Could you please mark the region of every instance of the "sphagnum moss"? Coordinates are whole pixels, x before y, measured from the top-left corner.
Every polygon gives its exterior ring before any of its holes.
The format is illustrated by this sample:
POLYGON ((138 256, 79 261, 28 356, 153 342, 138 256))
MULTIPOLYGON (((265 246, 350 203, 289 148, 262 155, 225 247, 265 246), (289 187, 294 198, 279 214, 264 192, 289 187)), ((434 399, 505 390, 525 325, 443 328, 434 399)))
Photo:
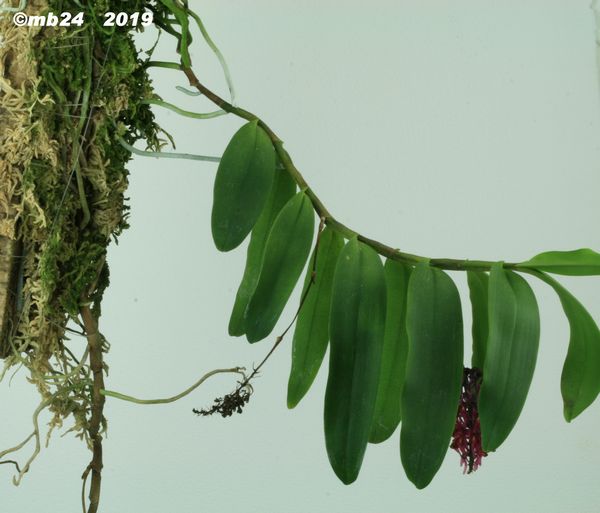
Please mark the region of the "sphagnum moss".
MULTIPOLYGON (((110 0, 82 4, 74 0, 28 1, 27 15, 42 15, 48 12, 85 12, 85 23, 80 27, 19 28, 12 23, 12 13, 0 14, 0 220, 0 352, 5 358, 3 376, 14 365, 24 365, 43 398, 38 412, 47 407, 53 414, 51 428, 58 427, 70 416, 75 420, 72 429, 92 447, 100 438, 106 422, 97 406, 95 378, 105 367, 102 357, 108 343, 98 334, 94 364, 78 360, 67 346, 70 320, 77 322, 85 308, 97 330, 102 295, 108 283, 107 248, 127 227, 128 208, 125 195, 128 183, 127 163, 132 154, 116 141, 118 137, 131 145, 142 138, 150 150, 159 151, 162 143, 150 106, 142 102, 152 95, 152 86, 143 61, 133 42, 133 27, 103 28, 101 15, 107 11, 143 12, 149 2, 110 0)), ((29 461, 17 477, 17 483, 29 467, 29 461)), ((34 434, 39 441, 39 428, 35 425, 34 434)))

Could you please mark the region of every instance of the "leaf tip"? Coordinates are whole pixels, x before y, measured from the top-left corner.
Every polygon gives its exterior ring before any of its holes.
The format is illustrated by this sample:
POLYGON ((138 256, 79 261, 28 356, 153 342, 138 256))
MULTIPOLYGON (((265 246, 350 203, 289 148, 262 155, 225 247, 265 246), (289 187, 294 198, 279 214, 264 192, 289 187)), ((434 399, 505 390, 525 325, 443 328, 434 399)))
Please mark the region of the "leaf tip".
POLYGON ((505 438, 500 438, 496 433, 492 434, 489 434, 489 431, 493 431, 493 429, 487 430, 482 423, 481 428, 481 442, 482 450, 487 453, 495 452, 498 448, 503 442, 505 438))
POLYGON ((223 252, 228 252, 234 249, 240 245, 243 240, 239 242, 235 241, 232 242, 231 237, 224 237, 220 235, 216 229, 213 229, 212 233, 215 246, 218 251, 223 252))
POLYGON ((346 469, 341 469, 339 470, 334 468, 336 475, 344 485, 349 485, 356 481, 358 476, 358 472, 350 471, 346 469))
POLYGON ((418 490, 421 490, 425 488, 431 483, 432 479, 432 477, 423 479, 422 477, 418 477, 412 478, 409 475, 409 479, 418 490))
POLYGON ((239 337, 245 334, 245 329, 244 331, 243 323, 236 322, 232 317, 228 325, 228 332, 229 336, 234 337, 239 337))
POLYGON ((264 337, 257 336, 256 334, 246 333, 246 338, 249 343, 253 344, 263 339, 264 337))
POLYGON ((563 415, 567 423, 571 423, 572 420, 577 417, 578 414, 574 412, 573 405, 568 402, 565 402, 563 410, 563 415))
POLYGON ((287 408, 291 410, 295 408, 298 404, 300 400, 300 398, 295 394, 289 390, 288 389, 287 402, 287 408))
POLYGON ((373 424, 369 437, 369 443, 374 444, 378 444, 384 442, 393 434, 387 430, 382 426, 377 425, 373 424))

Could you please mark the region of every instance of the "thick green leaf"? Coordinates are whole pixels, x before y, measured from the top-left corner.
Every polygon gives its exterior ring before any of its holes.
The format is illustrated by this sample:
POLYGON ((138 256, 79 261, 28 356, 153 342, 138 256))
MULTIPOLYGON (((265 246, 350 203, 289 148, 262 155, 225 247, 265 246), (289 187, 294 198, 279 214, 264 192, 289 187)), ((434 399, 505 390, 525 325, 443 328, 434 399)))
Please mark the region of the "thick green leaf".
POLYGON ((312 280, 314 253, 310 260, 305 279, 302 297, 306 296, 297 320, 292 345, 292 365, 288 385, 287 403, 289 408, 294 408, 304 396, 312 384, 324 357, 329 339, 329 320, 333 278, 338 257, 344 245, 344 239, 338 232, 326 226, 321 234, 316 257, 316 272, 314 284, 312 280))
POLYGON ((330 352, 329 373, 325 398, 324 422, 326 446, 330 462, 338 478, 346 484, 353 482, 358 476, 366 448, 373 418, 383 346, 386 308, 386 286, 383 265, 378 255, 369 247, 354 238, 349 241, 340 254, 334 276, 330 321, 330 352))
POLYGON ((483 379, 478 402, 482 436, 482 446, 485 451, 494 451, 503 443, 515 425, 524 405, 534 373, 539 343, 540 329, 539 311, 535 295, 526 281, 514 272, 503 269, 502 264, 498 263, 493 266, 490 274, 488 307, 489 315, 489 335, 483 373, 483 379))
POLYGON ((398 261, 388 259, 385 264, 385 273, 387 289, 387 300, 386 319, 383 351, 378 390, 373 422, 369 439, 370 443, 379 443, 389 438, 398 426, 401 418, 401 400, 404 381, 408 348, 408 336, 406 328, 406 304, 408 285, 412 268, 398 261))
POLYGON ((585 248, 572 251, 554 251, 542 253, 537 255, 528 261, 517 264, 517 267, 526 268, 531 268, 550 273, 565 275, 577 276, 600 275, 600 254, 590 249, 585 248))
POLYGON ((216 246, 220 251, 229 251, 238 246, 251 231, 262 211, 272 185, 276 164, 274 147, 265 131, 259 126, 257 120, 246 124, 236 132, 227 147, 220 162, 215 179, 211 225, 213 238, 216 246))
POLYGON ((489 276, 486 272, 474 271, 468 271, 467 276, 472 308, 472 328, 473 348, 471 366, 479 369, 483 371, 488 333, 488 292, 489 276))
POLYGON ((423 263, 417 265, 409 281, 407 305, 407 326, 409 345, 405 381, 402 399, 402 417, 400 449, 402 464, 409 479, 420 489, 428 485, 440 467, 447 451, 454 428, 462 385, 463 367, 463 324, 460 298, 456 286, 450 277, 442 271, 423 263))
POLYGON ((574 296, 551 277, 539 272, 532 273, 551 286, 558 295, 570 326, 570 340, 566 359, 563 368, 561 379, 561 390, 564 406, 564 417, 569 422, 585 410, 596 398, 600 392, 600 331, 596 323, 590 314, 574 296))
POLYGON ((246 264, 243 276, 237 292, 233 310, 230 318, 228 331, 231 336, 242 336, 245 332, 245 314, 247 306, 258 282, 266 241, 271 228, 276 217, 286 203, 295 194, 296 184, 286 170, 276 171, 272 188, 264 208, 257 222, 252 231, 251 237, 247 252, 246 264))
POLYGON ((246 310, 246 336, 249 342, 256 342, 265 338, 272 332, 299 278, 309 255, 314 231, 314 211, 310 200, 303 192, 299 192, 288 201, 276 218, 267 239, 258 282, 246 310))

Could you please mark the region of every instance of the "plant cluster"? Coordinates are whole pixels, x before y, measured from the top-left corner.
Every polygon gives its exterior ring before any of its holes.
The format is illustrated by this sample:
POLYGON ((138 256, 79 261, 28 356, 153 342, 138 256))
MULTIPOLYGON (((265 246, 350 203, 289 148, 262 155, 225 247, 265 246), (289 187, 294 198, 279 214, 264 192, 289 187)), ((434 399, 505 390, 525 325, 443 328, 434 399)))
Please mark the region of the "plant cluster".
POLYGON ((540 318, 535 293, 521 274, 530 274, 549 284, 558 294, 572 330, 561 382, 565 419, 570 421, 584 411, 600 393, 600 332, 594 320, 577 299, 549 274, 583 276, 600 274, 600 254, 588 249, 543 253, 521 263, 492 262, 427 258, 400 252, 347 230, 325 211, 303 180, 293 179, 299 175, 280 143, 262 122, 254 118, 237 131, 224 152, 215 179, 211 229, 216 247, 222 251, 233 250, 250 234, 246 266, 231 315, 228 332, 233 336, 245 335, 251 344, 270 336, 307 262, 314 237, 315 210, 321 215, 321 227, 306 277, 293 340, 292 365, 288 388, 288 407, 294 408, 310 388, 329 346, 329 367, 324 409, 324 428, 328 457, 337 476, 346 484, 356 481, 368 443, 384 442, 400 426, 400 456, 406 475, 419 489, 428 485, 438 470, 450 445, 460 453, 462 463, 469 472, 479 467, 483 456, 498 449, 512 431, 524 406, 535 368, 540 336, 540 318), (447 269, 467 271, 473 319, 471 369, 464 369, 463 322, 459 292, 447 269))
POLYGON ((33 438, 36 444, 33 455, 18 472, 17 484, 40 449, 39 413, 47 408, 54 414, 51 430, 72 416, 75 430, 89 445, 94 457, 82 477, 91 476, 89 512, 97 511, 100 494, 105 397, 111 397, 142 404, 171 403, 189 394, 214 374, 229 372, 243 376, 234 392, 216 400, 210 408, 193 411, 199 415, 240 413, 253 392, 251 382, 294 324, 287 405, 293 409, 308 392, 329 348, 329 365, 324 408, 325 441, 331 467, 346 485, 357 479, 368 444, 385 441, 399 429, 400 460, 409 479, 420 489, 430 484, 451 446, 458 452, 466 473, 479 468, 483 457, 499 448, 511 433, 524 406, 536 364, 540 334, 540 318, 535 294, 523 275, 528 274, 550 285, 557 292, 572 331, 560 384, 567 422, 581 414, 600 393, 600 330, 582 304, 550 275, 600 276, 600 254, 588 249, 546 252, 519 263, 425 257, 407 253, 359 234, 336 219, 306 182, 275 132, 259 117, 235 105, 234 91, 226 64, 196 13, 182 0, 105 0, 85 4, 77 0, 36 0, 27 6, 29 14, 85 10, 88 23, 77 29, 47 28, 33 31, 12 26, 9 17, 0 15, 0 181, 0 273, 8 274, 0 341, 6 372, 17 364, 25 366, 43 398, 34 413, 34 432, 21 443, 0 453, 1 458, 24 447, 33 438), (304 284, 296 316, 249 377, 241 367, 211 371, 184 392, 166 399, 138 399, 104 388, 105 354, 110 346, 98 330, 102 295, 108 283, 107 247, 127 226, 127 163, 132 154, 219 162, 214 185, 211 227, 216 249, 230 252, 249 238, 246 263, 229 321, 228 334, 256 343, 271 336, 305 268, 304 284), (207 119, 230 113, 244 120, 220 158, 165 152, 150 106, 160 106, 192 118, 207 119), (179 59, 167 62, 143 58, 134 45, 131 28, 105 28, 99 20, 107 10, 151 11, 159 31, 175 38, 179 59), (156 66, 185 74, 194 90, 177 88, 188 95, 203 95, 218 108, 208 113, 189 112, 163 100, 154 91, 147 71, 156 66), (225 100, 201 83, 192 69, 190 50, 193 23, 223 66, 232 101, 225 100), (464 368, 464 329, 459 292, 448 271, 466 271, 473 315, 471 364, 464 368), (70 335, 85 335, 88 346, 78 359, 68 345, 70 335), (145 151, 133 147, 138 140, 147 142, 145 151))

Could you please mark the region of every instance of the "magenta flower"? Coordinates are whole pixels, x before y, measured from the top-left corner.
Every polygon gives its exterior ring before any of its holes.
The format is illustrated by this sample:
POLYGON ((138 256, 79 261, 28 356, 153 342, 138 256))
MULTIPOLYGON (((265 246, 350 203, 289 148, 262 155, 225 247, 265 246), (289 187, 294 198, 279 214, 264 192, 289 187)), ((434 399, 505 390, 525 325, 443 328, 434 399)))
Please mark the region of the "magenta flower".
POLYGON ((463 469, 463 473, 470 473, 478 469, 482 462, 482 458, 488 454, 482 449, 481 440, 481 430, 477 407, 477 401, 482 379, 482 371, 476 368, 464 368, 462 390, 457 416, 456 423, 450 447, 458 452, 460 456, 463 469))

